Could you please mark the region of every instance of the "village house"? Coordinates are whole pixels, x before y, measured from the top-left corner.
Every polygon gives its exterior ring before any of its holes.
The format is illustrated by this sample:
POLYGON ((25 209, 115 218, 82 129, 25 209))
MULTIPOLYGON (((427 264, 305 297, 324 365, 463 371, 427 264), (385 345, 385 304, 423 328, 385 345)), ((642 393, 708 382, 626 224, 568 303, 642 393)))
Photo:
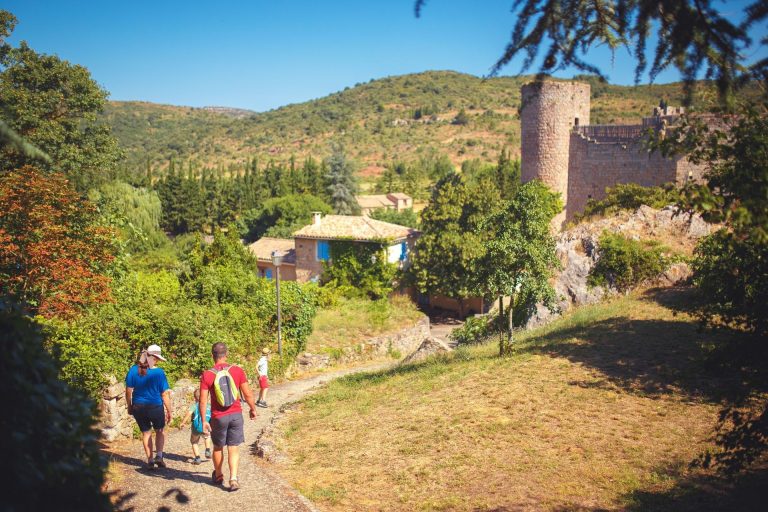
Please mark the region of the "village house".
POLYGON ((318 280, 323 270, 323 263, 331 260, 331 244, 336 241, 385 244, 388 262, 406 266, 419 232, 415 229, 376 220, 363 216, 329 215, 323 216, 319 213, 314 213, 312 223, 294 233, 294 239, 278 239, 265 237, 248 246, 257 259, 260 275, 269 278, 273 277, 275 270, 271 262, 272 251, 278 251, 283 254, 283 264, 280 271, 281 279, 305 282, 318 280))
POLYGON ((275 268, 272 262, 272 252, 277 251, 283 255, 279 278, 287 280, 296 280, 296 271, 294 241, 290 239, 285 239, 264 237, 247 246, 256 257, 259 276, 271 279, 275 276, 275 268))
POLYGON ((373 210, 382 209, 389 209, 398 211, 413 208, 413 201, 411 197, 406 194, 398 192, 375 195, 364 195, 356 196, 356 199, 363 215, 369 215, 373 210))

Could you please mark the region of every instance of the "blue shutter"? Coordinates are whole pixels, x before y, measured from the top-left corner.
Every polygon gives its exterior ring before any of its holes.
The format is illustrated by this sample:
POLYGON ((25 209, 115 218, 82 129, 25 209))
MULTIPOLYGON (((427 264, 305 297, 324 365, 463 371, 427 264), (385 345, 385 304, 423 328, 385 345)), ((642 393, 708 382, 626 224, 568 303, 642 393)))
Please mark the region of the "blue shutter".
POLYGON ((265 272, 265 275, 267 279, 272 279, 273 275, 272 269, 271 268, 267 268, 265 272))
POLYGON ((317 259, 320 261, 328 261, 330 258, 330 251, 329 242, 324 240, 317 240, 317 259))
POLYGON ((401 251, 399 259, 401 261, 405 261, 407 258, 407 243, 402 241, 401 246, 401 251))

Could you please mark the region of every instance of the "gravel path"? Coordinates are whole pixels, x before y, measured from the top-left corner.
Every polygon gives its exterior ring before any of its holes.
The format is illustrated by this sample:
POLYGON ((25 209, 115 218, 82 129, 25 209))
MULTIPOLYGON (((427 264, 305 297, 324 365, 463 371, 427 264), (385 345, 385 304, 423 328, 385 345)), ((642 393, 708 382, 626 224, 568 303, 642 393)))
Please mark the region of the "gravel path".
MULTIPOLYGON (((326 373, 315 377, 282 383, 271 388, 268 397, 269 408, 258 408, 258 417, 252 421, 247 420, 248 406, 244 405, 246 443, 240 447, 239 481, 242 488, 235 492, 228 492, 228 483, 223 487, 211 483, 212 460, 196 466, 191 463, 190 427, 169 430, 164 451, 167 468, 150 471, 140 468, 145 459, 141 442, 137 440, 115 443, 106 447, 105 451, 113 461, 108 490, 119 498, 119 509, 127 511, 215 511, 219 510, 273 512, 315 511, 314 506, 253 454, 255 441, 262 428, 272 420, 283 405, 300 399, 330 380, 352 373, 380 370, 393 364, 389 361, 370 364, 355 368, 326 373)), ((225 482, 228 482, 228 471, 225 458, 224 468, 225 482)))

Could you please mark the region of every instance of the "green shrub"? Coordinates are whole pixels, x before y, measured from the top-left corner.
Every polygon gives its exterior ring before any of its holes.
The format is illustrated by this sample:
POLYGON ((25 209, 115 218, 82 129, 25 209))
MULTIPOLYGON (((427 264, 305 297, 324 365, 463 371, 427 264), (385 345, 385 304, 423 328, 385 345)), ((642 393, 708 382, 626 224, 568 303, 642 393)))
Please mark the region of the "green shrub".
POLYGON ((768 334, 768 316, 765 309, 768 304, 768 269, 767 244, 754 238, 742 238, 725 229, 721 229, 700 241, 695 250, 695 257, 693 263, 693 281, 707 300, 698 313, 702 319, 713 325, 723 323, 740 327, 761 336, 768 334))
MULTIPOLYGON (((62 377, 74 386, 96 397, 109 374, 121 379, 135 360, 140 350, 151 344, 159 344, 168 360, 161 364, 171 381, 184 377, 195 377, 211 365, 210 348, 214 342, 227 342, 233 360, 249 368, 254 365, 263 347, 276 348, 276 299, 274 282, 257 276, 253 270, 253 260, 236 237, 217 233, 213 244, 202 249, 196 244, 191 245, 182 280, 171 271, 130 272, 114 282, 113 288, 114 302, 105 304, 68 323, 49 322, 50 335, 49 348, 63 362, 62 377)), ((281 287, 282 329, 285 360, 272 365, 273 375, 279 375, 299 352, 304 350, 316 311, 319 291, 317 285, 304 285, 285 281, 281 287)))
POLYGON ((0 428, 9 441, 3 443, 5 462, 4 481, 3 510, 48 510, 52 508, 64 511, 104 511, 113 510, 108 497, 101 492, 105 462, 100 456, 97 433, 95 428, 93 403, 83 394, 59 379, 59 368, 45 350, 40 326, 2 301, 0 305, 0 338, 4 352, 0 362, 0 381, 3 391, 11 401, 20 404, 0 417, 0 428))
POLYGON ((370 213, 370 217, 377 220, 414 228, 418 227, 418 216, 411 207, 400 211, 389 209, 380 209, 374 210, 370 213))
POLYGON ((323 285, 338 289, 339 293, 347 297, 366 297, 376 300, 387 296, 393 291, 393 285, 397 272, 397 266, 387 262, 386 243, 359 243, 343 241, 333 241, 330 246, 332 264, 325 264, 322 276, 323 285))
POLYGON ((493 321, 486 316, 475 316, 468 317, 462 326, 453 330, 449 337, 460 345, 479 343, 484 341, 493 333, 493 321))
POLYGON ((645 187, 632 183, 627 184, 620 184, 606 189, 606 197, 601 200, 590 199, 583 212, 575 217, 576 222, 596 216, 609 216, 623 210, 635 210, 643 205, 658 209, 677 202, 679 195, 674 186, 670 184, 660 187, 645 187))
POLYGON ((637 241, 629 239, 621 235, 604 232, 599 241, 599 258, 588 277, 588 284, 592 286, 611 286, 621 292, 626 291, 642 282, 656 277, 666 270, 672 260, 666 253, 668 249, 654 241, 637 241))

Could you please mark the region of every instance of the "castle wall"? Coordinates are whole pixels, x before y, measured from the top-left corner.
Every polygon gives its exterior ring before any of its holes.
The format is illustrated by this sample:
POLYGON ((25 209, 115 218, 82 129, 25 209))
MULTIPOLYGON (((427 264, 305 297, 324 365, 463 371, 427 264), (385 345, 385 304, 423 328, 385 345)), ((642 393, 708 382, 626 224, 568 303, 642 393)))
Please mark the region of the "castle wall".
MULTIPOLYGON (((544 81, 528 84, 522 87, 521 124, 521 176, 523 183, 538 178, 552 189, 561 194, 563 201, 567 203, 569 190, 568 177, 570 152, 571 132, 575 125, 589 125, 590 117, 590 85, 581 83, 544 81)), ((553 226, 559 229, 567 216, 564 211, 554 219, 553 226)))
POLYGON ((703 167, 692 164, 686 159, 681 157, 665 158, 658 152, 648 153, 640 140, 620 142, 602 142, 588 139, 577 133, 572 133, 569 147, 568 200, 566 207, 566 219, 570 220, 577 213, 582 212, 589 199, 601 199, 605 197, 605 189, 621 183, 634 183, 644 186, 657 186, 669 183, 683 185, 690 179, 698 181, 703 174, 703 167))

